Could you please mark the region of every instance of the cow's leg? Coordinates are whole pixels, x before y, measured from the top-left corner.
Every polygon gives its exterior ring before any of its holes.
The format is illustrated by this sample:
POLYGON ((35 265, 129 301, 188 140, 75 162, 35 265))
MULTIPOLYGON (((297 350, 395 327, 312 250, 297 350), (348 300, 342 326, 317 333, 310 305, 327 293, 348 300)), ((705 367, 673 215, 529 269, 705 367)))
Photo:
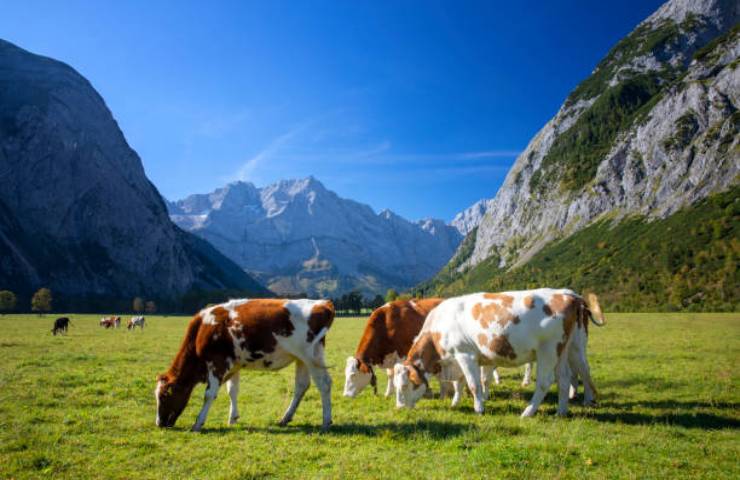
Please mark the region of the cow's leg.
POLYGON ((394 391, 393 380, 394 370, 391 368, 387 369, 386 370, 386 371, 388 379, 387 386, 385 394, 385 398, 389 398, 393 393, 394 391))
POLYGON ((571 366, 571 374, 570 379, 569 394, 568 396, 570 400, 576 399, 578 388, 578 384, 579 378, 574 367, 575 366, 571 366))
POLYGON ((496 385, 499 385, 500 383, 500 376, 498 371, 497 368, 493 368, 492 374, 493 376, 493 380, 496 385))
POLYGON ((458 405, 462 397, 463 389, 464 391, 464 386, 463 382, 459 380, 451 381, 454 391, 451 403, 451 406, 454 407, 458 405))
POLYGON ((226 386, 230 399, 230 407, 228 424, 232 425, 236 424, 239 417, 237 401, 238 397, 240 381, 240 374, 238 371, 227 381, 226 386))
POLYGON ((473 355, 464 353, 455 353, 455 359, 458 363, 464 375, 471 392, 474 398, 474 411, 479 414, 484 414, 484 400, 480 374, 480 367, 476 359, 473 355))
POLYGON ((532 365, 531 361, 525 364, 525 369, 522 383, 521 385, 526 387, 527 386, 531 383, 532 365))
POLYGON ((521 416, 524 417, 530 417, 534 415, 545 397, 548 390, 554 381, 555 377, 555 369, 558 357, 555 342, 541 346, 537 351, 537 371, 536 386, 530 404, 526 407, 521 416))
POLYGON ((195 423, 192 428, 192 431, 199 432, 206 420, 208 412, 213 402, 216 398, 220 387, 220 380, 209 367, 208 372, 207 387, 204 396, 204 403, 202 408, 198 415, 195 423))
POLYGON ((487 366, 481 366, 480 370, 481 380, 484 400, 488 400, 490 397, 490 388, 491 380, 494 375, 496 371, 495 367, 487 366))
POLYGON ((564 352, 558 360, 556 368, 556 375, 558 383, 558 415, 563 416, 567 415, 568 409, 569 392, 571 385, 571 371, 568 360, 568 352, 564 352))
POLYGON ((292 419, 302 399, 310 385, 310 376, 308 368, 301 360, 296 360, 294 393, 293 398, 289 406, 279 424, 283 426, 287 425, 292 419))
POLYGON ((570 353, 570 363, 574 371, 574 375, 576 375, 582 379, 584 387, 584 405, 587 406, 593 405, 595 401, 596 390, 590 373, 590 367, 584 349, 578 348, 576 344, 570 353))
POLYGON ((308 368, 312 379, 319 390, 321 395, 323 416, 322 429, 324 431, 328 430, 332 422, 331 399, 331 388, 332 380, 326 368, 313 366, 308 368))

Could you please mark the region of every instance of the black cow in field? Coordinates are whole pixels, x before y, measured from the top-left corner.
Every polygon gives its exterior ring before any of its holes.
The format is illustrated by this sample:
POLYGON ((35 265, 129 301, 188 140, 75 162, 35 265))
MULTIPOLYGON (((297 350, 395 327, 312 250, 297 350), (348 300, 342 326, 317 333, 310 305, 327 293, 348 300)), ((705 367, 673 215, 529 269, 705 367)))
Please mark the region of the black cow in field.
POLYGON ((58 333, 67 332, 70 323, 70 319, 66 317, 60 317, 55 320, 53 329, 52 330, 53 335, 56 335, 58 333))

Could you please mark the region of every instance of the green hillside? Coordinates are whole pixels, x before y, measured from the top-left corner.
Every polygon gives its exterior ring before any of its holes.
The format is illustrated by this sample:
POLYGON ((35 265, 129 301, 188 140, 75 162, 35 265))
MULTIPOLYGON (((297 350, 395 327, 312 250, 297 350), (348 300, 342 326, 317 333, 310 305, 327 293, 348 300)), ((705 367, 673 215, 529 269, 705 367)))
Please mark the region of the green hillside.
POLYGON ((572 288, 579 292, 592 291, 598 292, 605 308, 614 311, 655 311, 678 310, 701 311, 740 311, 740 281, 737 264, 740 257, 740 186, 712 196, 663 220, 648 222, 645 218, 633 217, 616 224, 608 220, 597 222, 567 238, 549 244, 524 265, 510 271, 498 268, 499 259, 496 255, 462 273, 453 273, 448 267, 432 280, 418 287, 417 292, 425 295, 440 294, 446 296, 485 290, 494 291, 530 288, 543 286, 572 288))

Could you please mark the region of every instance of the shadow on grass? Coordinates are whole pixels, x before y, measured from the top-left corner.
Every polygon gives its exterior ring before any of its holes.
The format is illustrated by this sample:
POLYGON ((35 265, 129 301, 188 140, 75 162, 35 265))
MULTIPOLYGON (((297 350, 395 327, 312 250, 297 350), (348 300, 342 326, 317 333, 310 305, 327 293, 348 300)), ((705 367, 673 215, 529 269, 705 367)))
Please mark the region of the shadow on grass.
MULTIPOLYGON (((428 421, 423 420, 413 423, 397 423, 363 424, 353 422, 333 424, 326 435, 331 436, 340 436, 361 435, 369 437, 388 436, 396 436, 406 438, 418 435, 428 436, 434 439, 443 439, 461 435, 478 427, 474 425, 450 422, 428 421)), ((283 426, 273 425, 265 427, 245 426, 241 428, 229 427, 203 428, 202 434, 249 433, 264 433, 288 435, 320 433, 319 425, 302 424, 283 426)))
POLYGON ((672 414, 668 413, 655 415, 642 413, 626 412, 617 413, 615 412, 600 412, 596 410, 586 416, 601 422, 619 423, 630 425, 652 425, 656 424, 661 425, 680 426, 685 428, 694 429, 714 430, 721 429, 736 429, 740 428, 740 421, 734 418, 706 413, 682 413, 672 414))

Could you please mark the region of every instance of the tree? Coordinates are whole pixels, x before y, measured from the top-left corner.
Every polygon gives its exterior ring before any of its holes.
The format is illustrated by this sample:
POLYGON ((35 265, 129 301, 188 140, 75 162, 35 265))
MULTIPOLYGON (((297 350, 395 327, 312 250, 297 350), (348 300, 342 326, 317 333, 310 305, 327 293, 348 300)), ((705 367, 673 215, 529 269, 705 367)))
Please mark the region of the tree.
POLYGON ((378 294, 368 303, 368 307, 373 310, 378 308, 380 307, 385 303, 384 298, 380 295, 378 294))
POLYGON ((388 289, 388 290, 385 297, 386 302, 391 302, 395 301, 398 297, 398 292, 395 290, 391 288, 392 289, 388 289))
POLYGON ((145 305, 144 300, 140 297, 135 297, 133 300, 133 311, 137 313, 142 313, 145 309, 145 305))
POLYGON ((16 296, 12 291, 4 290, 0 292, 0 312, 5 313, 14 310, 16 306, 17 300, 16 296))
POLYGON ((151 314, 153 314, 158 310, 154 301, 151 300, 146 302, 145 309, 146 313, 151 314))
POLYGON ((31 302, 31 310, 40 314, 51 311, 52 307, 52 295, 51 291, 47 288, 40 288, 33 296, 31 302))

